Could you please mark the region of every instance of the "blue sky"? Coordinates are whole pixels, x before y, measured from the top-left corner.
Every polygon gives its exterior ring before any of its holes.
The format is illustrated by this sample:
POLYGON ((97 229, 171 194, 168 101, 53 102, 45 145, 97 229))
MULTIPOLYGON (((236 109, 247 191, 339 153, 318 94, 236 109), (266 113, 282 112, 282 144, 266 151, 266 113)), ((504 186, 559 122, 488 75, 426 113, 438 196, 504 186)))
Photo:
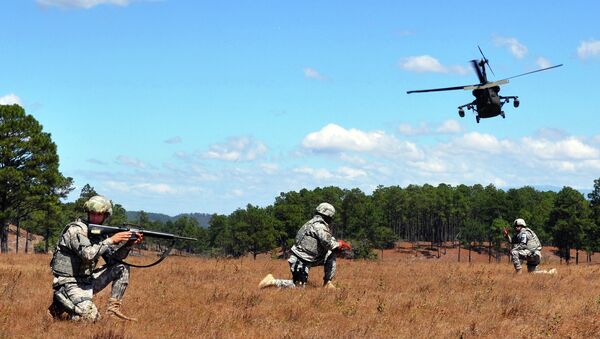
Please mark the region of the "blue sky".
POLYGON ((360 1, 231 1, 211 2, 184 0, 5 0, 0 3, 3 18, 0 28, 0 103, 19 103, 44 126, 58 146, 62 173, 75 179, 74 198, 86 183, 128 209, 176 214, 185 212, 228 213, 249 203, 266 207, 281 192, 332 185, 370 192, 378 185, 490 183, 502 188, 536 185, 566 186, 589 191, 600 174, 600 135, 597 98, 600 91, 600 28, 597 24, 600 3, 585 1, 558 2, 506 1, 494 6, 477 1, 448 2, 438 1, 380 1, 373 4, 360 1), (474 84, 478 81, 468 62, 480 56, 476 46, 480 45, 499 79, 563 62, 561 68, 514 79, 502 88, 501 94, 520 96, 520 108, 505 105, 506 118, 486 119, 477 124, 472 113, 460 119, 456 107, 474 100, 469 91, 459 91, 406 95, 407 90, 474 84))

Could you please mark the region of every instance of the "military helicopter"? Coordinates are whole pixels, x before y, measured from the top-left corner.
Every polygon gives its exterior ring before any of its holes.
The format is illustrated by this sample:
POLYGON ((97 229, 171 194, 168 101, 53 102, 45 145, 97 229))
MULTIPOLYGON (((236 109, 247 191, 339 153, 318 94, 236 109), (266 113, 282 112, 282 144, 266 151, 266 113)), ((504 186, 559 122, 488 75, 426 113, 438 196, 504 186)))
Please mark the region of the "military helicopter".
POLYGON ((478 46, 479 51, 482 56, 482 60, 471 60, 471 64, 479 79, 480 83, 471 85, 431 89, 407 91, 407 94, 429 92, 457 90, 471 90, 475 100, 467 104, 458 107, 458 113, 461 118, 465 116, 465 108, 473 111, 476 115, 476 120, 478 124, 481 118, 491 118, 499 115, 505 118, 505 114, 501 107, 512 100, 515 108, 519 107, 520 102, 518 96, 499 96, 500 86, 509 83, 509 79, 511 79, 522 76, 563 66, 563 64, 553 66, 539 69, 500 80, 491 82, 487 80, 486 65, 495 77, 495 75, 488 60, 483 53, 480 47, 478 46))

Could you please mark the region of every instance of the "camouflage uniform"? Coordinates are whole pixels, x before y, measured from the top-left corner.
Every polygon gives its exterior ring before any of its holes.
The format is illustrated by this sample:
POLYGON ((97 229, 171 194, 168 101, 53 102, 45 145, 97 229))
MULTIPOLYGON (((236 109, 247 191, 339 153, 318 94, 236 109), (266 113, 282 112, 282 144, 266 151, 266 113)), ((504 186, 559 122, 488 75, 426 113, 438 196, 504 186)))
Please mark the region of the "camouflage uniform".
POLYGON ((108 284, 112 282, 111 298, 122 299, 129 282, 130 270, 129 266, 116 262, 114 258, 122 260, 130 253, 131 245, 126 242, 114 245, 110 238, 102 239, 88 238, 88 226, 79 220, 66 225, 55 250, 51 265, 54 277, 53 282, 54 300, 59 302, 70 315, 70 319, 77 320, 81 319, 92 320, 100 319, 97 308, 92 301, 92 296, 105 288, 108 284), (97 262, 101 256, 105 259, 106 265, 96 269, 97 262))
POLYGON ((317 214, 310 220, 301 227, 296 236, 295 244, 292 248, 292 254, 288 261, 292 275, 292 280, 275 279, 273 284, 278 287, 288 287, 303 286, 307 283, 310 267, 324 265, 324 282, 326 283, 332 280, 336 272, 336 256, 334 251, 339 245, 337 241, 332 235, 329 226, 322 216, 317 214))
POLYGON ((519 233, 511 239, 509 235, 509 240, 512 244, 511 257, 514 266, 517 271, 521 269, 521 260, 526 260, 527 264, 528 272, 534 272, 541 261, 541 252, 542 246, 536 234, 530 229, 526 227, 522 227, 519 233))

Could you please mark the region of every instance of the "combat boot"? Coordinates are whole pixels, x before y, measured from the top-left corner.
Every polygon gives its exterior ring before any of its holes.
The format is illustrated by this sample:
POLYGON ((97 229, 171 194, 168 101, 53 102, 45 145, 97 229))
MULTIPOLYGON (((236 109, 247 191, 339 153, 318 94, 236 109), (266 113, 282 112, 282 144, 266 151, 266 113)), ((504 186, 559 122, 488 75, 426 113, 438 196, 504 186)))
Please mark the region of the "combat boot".
POLYGON ((327 281, 324 285, 323 288, 325 289, 332 290, 336 290, 337 288, 331 281, 327 281))
POLYGON ((273 276, 272 274, 268 274, 262 279, 258 286, 260 289, 272 286, 275 286, 275 282, 276 280, 273 276))
POLYGON ((138 321, 136 320, 138 319, 129 317, 123 314, 120 309, 122 304, 122 301, 114 298, 109 298, 108 308, 107 309, 106 314, 114 318, 117 318, 122 320, 133 321, 138 321))

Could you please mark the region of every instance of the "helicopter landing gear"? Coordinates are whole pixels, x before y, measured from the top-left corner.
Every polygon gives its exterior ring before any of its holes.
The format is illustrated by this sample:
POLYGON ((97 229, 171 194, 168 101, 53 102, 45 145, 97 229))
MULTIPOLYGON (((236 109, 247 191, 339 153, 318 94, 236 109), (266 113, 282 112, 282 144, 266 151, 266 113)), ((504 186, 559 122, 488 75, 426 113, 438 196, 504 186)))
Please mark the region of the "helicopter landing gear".
POLYGON ((480 121, 480 116, 476 116, 476 122, 479 123, 480 121))
POLYGON ((503 119, 505 118, 505 113, 502 111, 500 114, 503 119))
POLYGON ((520 103, 521 102, 517 99, 516 98, 513 102, 513 106, 516 108, 519 107, 520 103))
POLYGON ((458 113, 461 118, 463 118, 465 115, 465 113, 463 109, 459 109, 458 113))

